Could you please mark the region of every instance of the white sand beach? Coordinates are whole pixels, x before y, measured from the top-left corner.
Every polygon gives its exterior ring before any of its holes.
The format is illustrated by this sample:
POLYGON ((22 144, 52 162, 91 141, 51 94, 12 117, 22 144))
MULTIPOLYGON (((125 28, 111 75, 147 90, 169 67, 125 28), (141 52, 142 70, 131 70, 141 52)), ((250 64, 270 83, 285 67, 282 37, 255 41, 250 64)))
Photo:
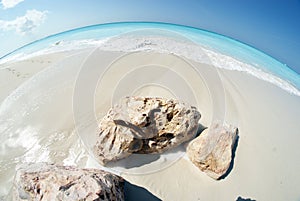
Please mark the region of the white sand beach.
MULTIPOLYGON (((130 95, 173 97, 189 102, 197 107, 201 113, 200 124, 209 127, 213 120, 221 120, 237 126, 239 130, 239 138, 232 169, 227 177, 219 181, 215 181, 196 168, 184 154, 184 145, 174 153, 159 156, 148 164, 144 163, 132 168, 124 167, 115 168, 111 171, 119 174, 131 183, 145 188, 159 198, 166 201, 187 200, 236 200, 239 196, 256 200, 300 200, 299 184, 300 154, 298 143, 300 139, 300 97, 292 94, 274 85, 243 72, 227 70, 185 59, 169 54, 146 52, 138 52, 132 53, 86 50, 76 53, 58 53, 31 58, 13 63, 0 65, 0 138, 2 142, 0 152, 0 197, 6 195, 11 188, 15 165, 24 162, 53 162, 65 165, 76 165, 80 167, 100 167, 89 154, 97 131, 94 120, 99 120, 120 97, 130 95)), ((128 164, 132 158, 117 164, 128 164)))
POLYGON ((300 98, 289 94, 282 90, 270 84, 253 77, 240 72, 234 72, 222 70, 222 75, 226 91, 226 121, 229 122, 233 121, 238 122, 239 134, 239 140, 235 155, 233 168, 230 173, 225 179, 218 181, 213 180, 205 174, 201 172, 185 157, 180 160, 168 168, 154 174, 150 174, 141 176, 123 175, 127 180, 134 183, 145 187, 163 200, 235 200, 240 196, 244 198, 250 198, 254 200, 298 200, 300 197, 299 191, 297 188, 300 177, 298 170, 300 167, 300 152, 298 151, 299 127, 298 121, 300 116, 300 98))
POLYGON ((0 67, 1 72, 0 75, 0 87, 1 94, 0 101, 3 101, 11 92, 28 79, 40 71, 57 62, 64 58, 69 54, 65 52, 66 53, 59 53, 47 54, 46 56, 40 55, 42 56, 37 56, 29 59, 18 61, 20 62, 7 63, 1 64, 0 67))

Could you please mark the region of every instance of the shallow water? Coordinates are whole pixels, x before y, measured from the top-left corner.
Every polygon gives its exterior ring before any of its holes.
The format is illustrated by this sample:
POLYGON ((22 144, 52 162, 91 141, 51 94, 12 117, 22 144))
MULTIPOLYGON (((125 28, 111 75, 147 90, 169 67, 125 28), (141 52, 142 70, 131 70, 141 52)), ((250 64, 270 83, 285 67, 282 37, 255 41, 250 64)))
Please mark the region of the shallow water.
POLYGON ((117 51, 148 51, 152 50, 160 52, 171 53, 199 62, 209 64, 213 63, 216 67, 247 72, 259 78, 277 85, 290 92, 299 95, 300 81, 299 75, 284 64, 256 49, 240 42, 218 34, 190 27, 161 23, 111 23, 113 24, 96 25, 72 30, 54 35, 32 43, 17 50, 0 59, 0 64, 12 60, 18 60, 42 54, 61 51, 76 50, 93 47, 101 47, 101 49, 117 51))

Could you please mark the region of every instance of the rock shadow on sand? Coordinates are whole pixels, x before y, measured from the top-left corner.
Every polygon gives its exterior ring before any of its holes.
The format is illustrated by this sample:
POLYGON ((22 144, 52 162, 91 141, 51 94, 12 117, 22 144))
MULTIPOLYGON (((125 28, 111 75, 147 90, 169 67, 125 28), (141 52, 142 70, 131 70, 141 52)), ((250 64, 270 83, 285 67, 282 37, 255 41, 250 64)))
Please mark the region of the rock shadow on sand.
POLYGON ((127 169, 137 168, 149 165, 152 163, 155 163, 159 161, 160 159, 162 162, 162 158, 168 158, 169 155, 172 155, 172 159, 171 160, 175 161, 184 156, 185 148, 183 145, 181 145, 177 147, 160 154, 133 154, 126 158, 119 161, 111 162, 110 161, 107 165, 107 167, 112 168, 117 167, 121 167, 127 169), (174 155, 179 155, 175 157, 174 156, 174 155))
POLYGON ((144 188, 137 186, 126 181, 125 180, 124 189, 125 197, 125 201, 134 201, 138 200, 153 201, 161 201, 161 200, 153 195, 147 190, 144 188))

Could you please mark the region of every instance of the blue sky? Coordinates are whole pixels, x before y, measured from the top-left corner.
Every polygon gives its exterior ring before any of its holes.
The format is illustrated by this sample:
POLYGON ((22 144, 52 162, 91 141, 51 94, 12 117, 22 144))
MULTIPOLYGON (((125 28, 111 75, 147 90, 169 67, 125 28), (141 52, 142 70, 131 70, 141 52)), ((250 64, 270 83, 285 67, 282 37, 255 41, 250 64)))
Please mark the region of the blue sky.
POLYGON ((112 0, 108 1, 100 0, 87 0, 83 1, 75 0, 0 0, 0 57, 21 46, 40 38, 67 30, 89 25, 113 22, 128 21, 147 21, 166 22, 196 27, 222 34, 246 43, 263 51, 289 66, 300 74, 300 0, 228 0, 184 0, 112 0))

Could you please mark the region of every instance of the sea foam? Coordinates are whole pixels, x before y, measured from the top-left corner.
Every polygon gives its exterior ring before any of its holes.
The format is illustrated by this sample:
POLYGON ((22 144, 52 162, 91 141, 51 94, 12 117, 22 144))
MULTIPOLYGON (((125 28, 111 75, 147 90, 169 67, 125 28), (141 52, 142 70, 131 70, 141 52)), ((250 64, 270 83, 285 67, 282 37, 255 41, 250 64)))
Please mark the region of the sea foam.
POLYGON ((70 41, 64 40, 58 41, 49 45, 48 47, 35 52, 26 54, 24 53, 18 53, 1 59, 0 64, 8 64, 12 62, 19 61, 42 55, 68 51, 76 51, 91 48, 99 48, 100 50, 107 51, 135 52, 139 51, 156 52, 166 54, 173 54, 196 62, 211 65, 218 68, 223 69, 239 71, 247 73, 257 78, 273 84, 295 95, 300 96, 300 91, 292 84, 288 81, 281 78, 269 72, 263 70, 259 66, 255 66, 228 55, 219 52, 209 47, 195 43, 189 40, 185 41, 179 40, 175 40, 172 38, 157 36, 146 36, 122 35, 120 36, 112 37, 99 40, 94 39, 74 40, 70 41))
POLYGON ((152 51, 162 53, 170 54, 174 54, 178 56, 181 56, 196 62, 212 65, 218 68, 230 70, 234 70, 248 73, 260 79, 271 83, 295 95, 300 96, 300 91, 294 86, 287 81, 280 78, 251 65, 238 60, 238 59, 232 57, 215 51, 207 47, 202 46, 198 44, 192 43, 188 41, 187 43, 175 41, 171 39, 166 38, 154 37, 131 37, 121 37, 110 40, 103 44, 99 48, 104 50, 113 51, 135 52, 138 51, 152 51))

